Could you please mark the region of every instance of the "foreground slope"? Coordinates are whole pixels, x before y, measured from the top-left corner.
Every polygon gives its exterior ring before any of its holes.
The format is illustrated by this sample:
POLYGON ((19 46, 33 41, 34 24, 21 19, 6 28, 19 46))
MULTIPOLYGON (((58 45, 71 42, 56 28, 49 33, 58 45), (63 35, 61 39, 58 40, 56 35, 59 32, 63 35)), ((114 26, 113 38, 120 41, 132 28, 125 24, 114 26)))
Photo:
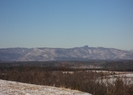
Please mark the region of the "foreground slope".
POLYGON ((44 86, 29 84, 17 82, 8 81, 4 80, 0 80, 0 95, 90 95, 92 94, 81 92, 76 90, 72 90, 63 88, 60 88, 48 86, 44 86))
POLYGON ((96 47, 92 47, 84 46, 83 47, 67 48, 30 48, 32 49, 24 48, 14 48, 0 49, 0 61, 51 61, 66 60, 64 61, 71 60, 87 60, 91 59, 102 60, 120 60, 118 59, 127 60, 133 60, 133 52, 122 50, 111 48, 96 47))

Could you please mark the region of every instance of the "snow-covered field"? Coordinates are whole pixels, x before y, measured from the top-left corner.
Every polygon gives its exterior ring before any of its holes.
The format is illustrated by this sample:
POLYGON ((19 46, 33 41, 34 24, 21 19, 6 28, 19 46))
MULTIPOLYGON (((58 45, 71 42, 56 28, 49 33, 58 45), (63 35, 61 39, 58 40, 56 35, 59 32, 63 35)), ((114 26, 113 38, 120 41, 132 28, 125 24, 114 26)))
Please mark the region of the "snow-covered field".
POLYGON ((63 88, 59 88, 50 86, 46 86, 36 85, 23 83, 10 81, 2 80, 0 80, 0 95, 93 95, 91 94, 82 92, 75 90, 67 89, 63 88))
MULTIPOLYGON (((106 76, 106 78, 104 78, 103 77, 102 82, 107 83, 114 83, 118 78, 122 80, 125 84, 133 84, 133 73, 131 72, 132 73, 127 72, 121 73, 123 72, 116 72, 116 74, 112 75, 106 76)), ((101 79, 98 79, 98 81, 101 81, 101 79)))

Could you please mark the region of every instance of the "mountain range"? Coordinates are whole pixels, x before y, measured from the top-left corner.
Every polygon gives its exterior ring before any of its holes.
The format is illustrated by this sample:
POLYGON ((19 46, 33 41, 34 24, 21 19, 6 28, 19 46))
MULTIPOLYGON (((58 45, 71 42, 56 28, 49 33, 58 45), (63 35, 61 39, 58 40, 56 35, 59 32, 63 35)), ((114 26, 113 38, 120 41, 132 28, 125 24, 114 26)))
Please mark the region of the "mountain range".
POLYGON ((81 60, 133 60, 133 52, 124 50, 117 49, 113 48, 95 47, 88 47, 87 45, 82 47, 66 48, 4 48, 0 49, 0 61, 61 61, 59 60, 64 61, 81 60))

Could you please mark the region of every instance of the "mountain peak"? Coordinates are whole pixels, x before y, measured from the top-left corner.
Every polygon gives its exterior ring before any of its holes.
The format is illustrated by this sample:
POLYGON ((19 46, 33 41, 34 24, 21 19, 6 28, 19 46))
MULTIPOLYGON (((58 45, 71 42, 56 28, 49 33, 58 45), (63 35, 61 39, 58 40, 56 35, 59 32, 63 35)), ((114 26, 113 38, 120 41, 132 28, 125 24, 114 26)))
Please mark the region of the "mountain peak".
POLYGON ((87 45, 83 46, 83 48, 90 48, 88 47, 90 46, 87 45))

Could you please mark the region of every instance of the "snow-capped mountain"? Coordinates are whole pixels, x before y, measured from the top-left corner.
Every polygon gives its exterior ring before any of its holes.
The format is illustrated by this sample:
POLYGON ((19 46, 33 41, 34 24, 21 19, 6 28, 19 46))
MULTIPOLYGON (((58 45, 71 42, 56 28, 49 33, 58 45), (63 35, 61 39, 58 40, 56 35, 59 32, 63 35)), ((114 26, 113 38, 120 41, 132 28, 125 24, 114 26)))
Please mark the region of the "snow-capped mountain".
POLYGON ((0 49, 0 61, 49 61, 66 60, 64 61, 71 60, 82 60, 97 59, 106 60, 110 60, 123 59, 121 60, 128 59, 133 60, 133 52, 122 50, 111 48, 96 47, 92 47, 84 46, 83 47, 67 48, 29 48, 10 48, 0 49))

